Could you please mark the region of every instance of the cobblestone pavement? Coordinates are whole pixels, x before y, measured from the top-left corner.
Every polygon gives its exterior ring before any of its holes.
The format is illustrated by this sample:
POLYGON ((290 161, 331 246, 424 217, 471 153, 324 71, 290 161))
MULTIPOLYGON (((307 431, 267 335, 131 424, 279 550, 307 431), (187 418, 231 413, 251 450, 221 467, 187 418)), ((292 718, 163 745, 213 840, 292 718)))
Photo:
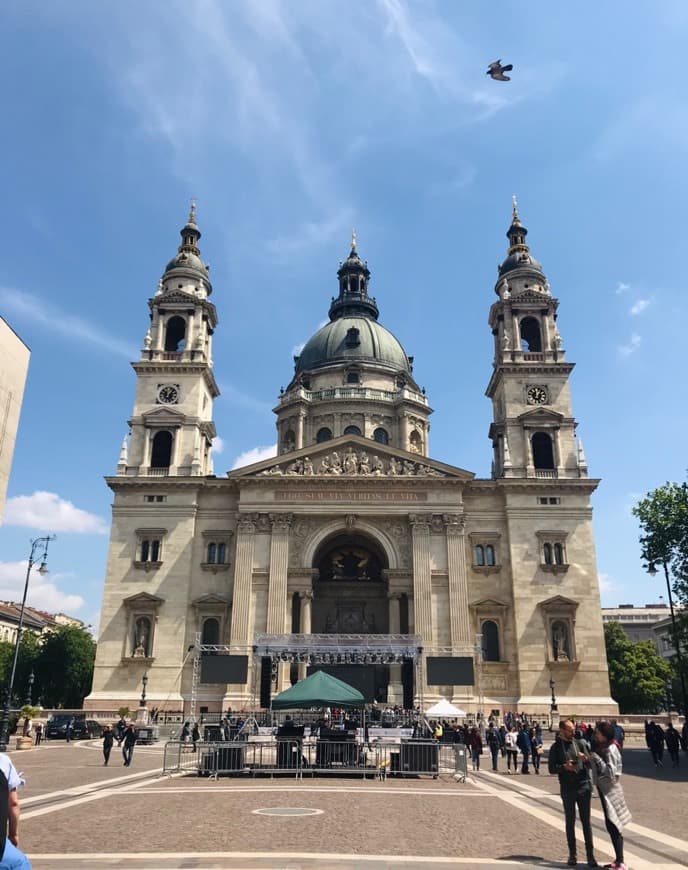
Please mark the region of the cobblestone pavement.
MULTIPOLYGON (((22 795, 21 847, 31 856, 34 870, 127 868, 134 870, 237 868, 311 868, 339 870, 393 868, 436 868, 447 866, 563 867, 567 853, 556 777, 495 774, 488 769, 472 774, 464 784, 450 777, 397 779, 380 781, 326 778, 282 779, 160 777, 162 747, 137 747, 132 768, 122 768, 119 754, 113 752, 111 767, 103 768, 98 741, 70 745, 56 744, 11 756, 28 781, 22 795)), ((682 754, 682 769, 654 768, 645 749, 626 750, 624 786, 634 819, 625 833, 629 866, 635 870, 688 866, 686 810, 688 795, 688 755, 682 754)), ((596 851, 601 864, 613 857, 598 800, 593 801, 596 851)))

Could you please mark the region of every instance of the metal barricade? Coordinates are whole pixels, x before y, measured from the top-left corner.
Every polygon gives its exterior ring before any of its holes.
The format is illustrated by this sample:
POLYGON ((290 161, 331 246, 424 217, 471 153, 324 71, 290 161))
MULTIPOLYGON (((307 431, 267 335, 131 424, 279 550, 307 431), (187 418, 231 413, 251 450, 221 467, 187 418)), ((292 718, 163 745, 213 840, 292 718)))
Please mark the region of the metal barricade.
POLYGON ((183 772, 193 773, 197 772, 198 764, 199 748, 195 752, 192 743, 190 743, 173 740, 166 743, 164 749, 162 774, 167 774, 183 772))
POLYGON ((374 752, 366 745, 362 744, 355 740, 327 740, 317 739, 305 743, 303 749, 302 767, 313 773, 337 773, 354 772, 365 777, 368 772, 375 773, 375 765, 374 752))

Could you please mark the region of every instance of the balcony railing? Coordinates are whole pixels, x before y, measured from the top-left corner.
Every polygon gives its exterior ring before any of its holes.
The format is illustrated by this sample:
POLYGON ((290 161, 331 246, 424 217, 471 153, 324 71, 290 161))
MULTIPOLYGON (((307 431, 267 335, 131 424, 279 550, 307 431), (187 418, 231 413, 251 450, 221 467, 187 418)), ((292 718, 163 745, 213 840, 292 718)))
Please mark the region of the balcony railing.
POLYGON ((363 387, 337 387, 315 391, 310 391, 302 388, 296 389, 284 394, 282 401, 289 400, 301 397, 310 402, 317 402, 346 399, 376 401, 393 403, 406 399, 427 405, 427 399, 425 395, 406 389, 392 391, 363 387))
POLYGON ((545 479, 558 479, 558 471, 554 469, 535 469, 535 477, 545 479))
POLYGON ((523 352, 523 361, 541 362, 545 360, 545 354, 542 352, 523 352))

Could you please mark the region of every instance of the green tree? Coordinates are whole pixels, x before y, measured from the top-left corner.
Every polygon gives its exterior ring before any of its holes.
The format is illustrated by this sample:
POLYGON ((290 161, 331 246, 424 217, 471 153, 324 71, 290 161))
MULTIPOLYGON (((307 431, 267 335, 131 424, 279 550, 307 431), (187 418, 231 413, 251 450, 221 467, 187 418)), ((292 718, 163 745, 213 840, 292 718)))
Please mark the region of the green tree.
MULTIPOLYGON (((651 492, 637 504, 633 511, 641 526, 641 555, 651 573, 658 572, 666 580, 670 602, 674 595, 679 602, 688 608, 688 484, 667 483, 651 492)), ((674 697, 681 696, 685 707, 688 681, 688 664, 686 660, 688 647, 688 609, 678 612, 670 631, 676 655, 672 662, 675 682, 682 688, 674 693, 674 697)))
POLYGON ((91 689, 95 651, 95 643, 91 635, 85 630, 76 626, 67 625, 59 627, 45 636, 42 641, 40 653, 35 665, 36 680, 40 685, 43 706, 52 707, 81 708, 85 696, 91 689))
POLYGON ((671 674, 671 667, 657 652, 652 641, 631 642, 620 625, 615 622, 605 623, 604 629, 612 698, 617 702, 622 713, 654 713, 664 705, 666 690, 666 682, 671 674))

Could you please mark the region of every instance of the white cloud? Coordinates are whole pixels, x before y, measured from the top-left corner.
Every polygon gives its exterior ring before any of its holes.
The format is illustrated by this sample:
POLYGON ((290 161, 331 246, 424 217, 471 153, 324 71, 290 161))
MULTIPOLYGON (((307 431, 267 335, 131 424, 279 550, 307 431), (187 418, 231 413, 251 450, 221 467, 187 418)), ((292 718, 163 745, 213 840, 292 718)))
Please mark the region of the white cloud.
POLYGON ((45 491, 38 491, 29 496, 17 496, 7 500, 3 520, 3 525, 28 527, 43 531, 106 535, 109 529, 107 523, 100 517, 75 507, 71 502, 62 499, 57 494, 45 491))
POLYGON ((232 469, 240 468, 273 457, 277 456, 277 444, 268 446, 256 447, 244 452, 238 456, 233 465, 232 469))
MULTIPOLYGON (((32 607, 50 612, 64 612, 71 615, 84 605, 84 599, 79 595, 64 593, 58 588, 57 584, 60 579, 65 579, 67 575, 42 575, 35 571, 31 573, 27 597, 27 604, 32 607)), ((20 602, 22 597, 28 562, 0 562, 0 600, 20 602)))
POLYGON ((316 246, 326 244, 339 236, 346 238, 346 232, 355 220, 352 208, 345 208, 333 216, 321 221, 307 221, 303 223, 288 235, 272 238, 265 243, 269 253, 278 260, 285 260, 305 250, 310 250, 316 246))
POLYGON ((28 293, 5 287, 0 287, 0 308, 9 313, 13 313, 18 320, 47 327, 53 333, 61 334, 65 337, 132 360, 136 358, 137 352, 134 347, 113 337, 99 327, 64 311, 40 298, 28 293))
POLYGON ((617 281, 616 291, 615 289, 616 294, 621 294, 626 292, 631 289, 631 285, 621 281, 617 281))
POLYGON ((638 299, 632 306, 629 311, 631 316, 636 316, 643 312, 651 303, 651 299, 638 299))
POLYGON ((621 356, 625 357, 629 356, 637 350, 643 340, 640 335, 633 333, 628 344, 619 346, 618 351, 621 356))
POLYGON ((610 575, 603 572, 600 572, 598 576, 600 592, 604 594, 612 592, 617 587, 613 579, 610 575))
POLYGON ((222 453, 224 449, 225 445, 224 440, 219 436, 215 436, 212 441, 212 451, 214 455, 218 455, 222 453))

